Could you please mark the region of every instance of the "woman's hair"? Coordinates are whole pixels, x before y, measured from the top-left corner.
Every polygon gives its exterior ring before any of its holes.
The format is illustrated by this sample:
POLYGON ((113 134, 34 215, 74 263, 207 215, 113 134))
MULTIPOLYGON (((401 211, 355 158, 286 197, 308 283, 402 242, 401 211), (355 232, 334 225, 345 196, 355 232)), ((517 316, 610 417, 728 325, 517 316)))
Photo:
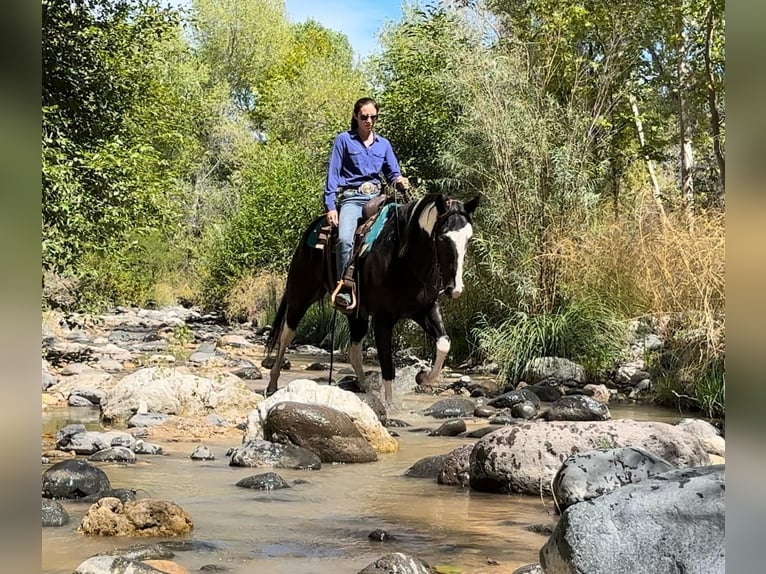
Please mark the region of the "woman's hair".
POLYGON ((362 107, 368 104, 374 104, 377 113, 379 110, 379 104, 372 98, 368 97, 364 97, 356 101, 353 110, 353 114, 351 119, 350 130, 355 132, 358 127, 358 122, 354 116, 359 112, 362 107))

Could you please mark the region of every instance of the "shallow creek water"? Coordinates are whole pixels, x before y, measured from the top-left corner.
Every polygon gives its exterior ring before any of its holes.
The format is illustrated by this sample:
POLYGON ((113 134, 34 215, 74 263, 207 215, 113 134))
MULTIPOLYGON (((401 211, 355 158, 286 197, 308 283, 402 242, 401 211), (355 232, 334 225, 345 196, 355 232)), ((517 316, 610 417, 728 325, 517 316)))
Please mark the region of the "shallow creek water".
MULTIPOLYGON (((400 551, 419 556, 433 565, 452 566, 451 572, 507 574, 522 565, 538 561, 538 553, 547 537, 527 530, 530 525, 555 523, 552 498, 478 493, 458 487, 437 485, 434 480, 408 478, 402 475, 414 462, 426 456, 445 453, 475 439, 435 437, 398 428, 400 451, 368 464, 324 465, 319 471, 276 470, 288 483, 300 478, 308 482, 287 489, 265 492, 235 487, 235 483, 245 477, 273 469, 228 467, 227 449, 239 443, 235 438, 171 443, 149 438, 163 447, 165 456, 141 456, 133 465, 102 465, 114 487, 139 489, 139 495, 175 501, 194 518, 194 530, 181 539, 205 543, 205 548, 176 552, 175 561, 193 572, 207 564, 225 565, 230 573, 280 573, 332 574, 356 572, 387 552, 400 551), (198 463, 187 458, 199 444, 207 444, 217 459, 198 463), (366 534, 381 527, 397 539, 390 542, 374 542, 366 534)), ((89 504, 63 501, 72 521, 62 528, 42 528, 42 574, 71 573, 78 564, 90 556, 119 547, 159 541, 152 538, 90 538, 75 531, 89 504)), ((46 411, 42 421, 43 433, 51 433, 71 422, 81 422, 93 430, 100 430, 97 410, 72 408, 46 411)), ((411 395, 403 398, 390 417, 407 421, 417 427, 436 428, 442 421, 422 416, 419 411, 439 399, 433 396, 411 395)), ((675 422, 681 416, 672 411, 611 406, 612 417, 675 422)), ((487 423, 478 419, 468 422, 469 430, 487 423)))

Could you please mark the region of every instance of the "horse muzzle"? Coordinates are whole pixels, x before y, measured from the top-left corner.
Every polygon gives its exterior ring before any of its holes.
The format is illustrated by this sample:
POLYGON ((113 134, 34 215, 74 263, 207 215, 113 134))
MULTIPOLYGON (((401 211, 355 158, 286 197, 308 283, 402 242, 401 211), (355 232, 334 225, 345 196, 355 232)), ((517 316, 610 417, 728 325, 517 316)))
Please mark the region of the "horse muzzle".
POLYGON ((443 290, 444 294, 453 299, 459 298, 463 291, 463 289, 461 288, 457 288, 453 286, 448 287, 443 290))

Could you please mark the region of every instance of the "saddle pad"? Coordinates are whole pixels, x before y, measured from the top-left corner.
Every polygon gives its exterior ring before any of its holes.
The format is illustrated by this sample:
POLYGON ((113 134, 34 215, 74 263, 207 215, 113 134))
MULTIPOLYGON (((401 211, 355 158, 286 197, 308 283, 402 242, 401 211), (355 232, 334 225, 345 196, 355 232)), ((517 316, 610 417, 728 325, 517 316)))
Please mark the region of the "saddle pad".
POLYGON ((306 240, 308 247, 319 249, 324 249, 325 245, 329 242, 331 234, 331 228, 324 219, 318 219, 312 226, 306 240))
POLYGON ((385 223, 390 216, 394 214, 399 204, 392 202, 383 206, 364 238, 363 244, 359 255, 364 255, 370 251, 375 241, 378 237, 385 223))

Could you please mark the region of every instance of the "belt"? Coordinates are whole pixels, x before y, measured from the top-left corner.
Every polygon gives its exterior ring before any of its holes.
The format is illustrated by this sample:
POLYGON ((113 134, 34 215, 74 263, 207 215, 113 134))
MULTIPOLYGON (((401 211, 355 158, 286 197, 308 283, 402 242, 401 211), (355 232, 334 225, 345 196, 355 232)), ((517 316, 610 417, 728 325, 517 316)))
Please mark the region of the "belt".
POLYGON ((379 191, 381 188, 380 184, 376 184, 371 182, 364 182, 361 186, 357 187, 342 187, 341 190, 342 192, 349 191, 354 191, 354 192, 366 195, 370 195, 379 191))

